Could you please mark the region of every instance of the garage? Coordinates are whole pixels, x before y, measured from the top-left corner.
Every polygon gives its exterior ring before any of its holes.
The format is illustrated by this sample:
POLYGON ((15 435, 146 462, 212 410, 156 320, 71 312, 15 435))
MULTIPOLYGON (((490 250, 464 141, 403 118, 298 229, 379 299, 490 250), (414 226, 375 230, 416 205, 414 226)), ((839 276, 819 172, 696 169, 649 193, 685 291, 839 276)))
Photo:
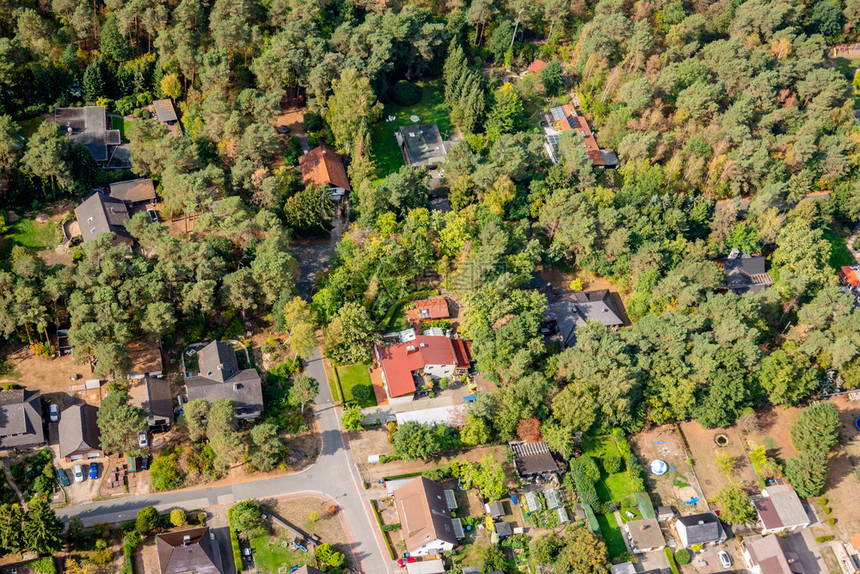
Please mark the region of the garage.
POLYGON ((100 452, 91 452, 87 454, 87 458, 90 459, 98 458, 102 455, 101 454, 100 452))
POLYGON ((69 457, 71 461, 77 461, 83 459, 83 455, 81 454, 76 454, 78 455, 73 455, 69 457))

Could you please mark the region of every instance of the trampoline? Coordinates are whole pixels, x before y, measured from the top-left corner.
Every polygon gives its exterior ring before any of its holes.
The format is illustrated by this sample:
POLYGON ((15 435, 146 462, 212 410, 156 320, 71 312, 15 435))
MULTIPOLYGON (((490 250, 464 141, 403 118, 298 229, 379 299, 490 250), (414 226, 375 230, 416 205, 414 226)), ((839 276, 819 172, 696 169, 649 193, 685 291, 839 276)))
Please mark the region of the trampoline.
POLYGON ((656 460, 652 461, 650 465, 650 469, 653 474, 657 476, 661 476, 665 474, 668 470, 668 466, 666 462, 657 458, 656 460))

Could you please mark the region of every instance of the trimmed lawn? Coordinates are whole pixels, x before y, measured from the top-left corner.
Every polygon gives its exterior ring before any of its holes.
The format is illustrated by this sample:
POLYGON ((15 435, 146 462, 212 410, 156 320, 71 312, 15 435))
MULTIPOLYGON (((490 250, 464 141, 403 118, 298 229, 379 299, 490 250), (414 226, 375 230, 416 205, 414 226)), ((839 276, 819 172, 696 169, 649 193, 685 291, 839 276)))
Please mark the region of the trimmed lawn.
POLYGON ((340 380, 343 393, 343 398, 345 403, 356 403, 363 408, 377 405, 374 393, 372 391, 372 384, 369 372, 370 364, 358 363, 353 365, 337 367, 338 376, 340 380), (353 389, 357 386, 367 386, 371 391, 369 400, 361 401, 356 400, 353 394, 353 389))
POLYGON ((856 261, 846 246, 847 237, 843 237, 831 228, 827 227, 823 229, 823 237, 830 243, 832 248, 829 263, 832 268, 838 272, 842 266, 856 265, 856 261))
POLYGON ((598 514, 596 517, 600 527, 601 532, 606 543, 609 558, 611 559, 625 554, 627 550, 620 527, 615 518, 614 514, 598 514))
POLYGON ((11 253, 12 247, 16 245, 35 250, 41 250, 53 248, 59 244, 61 237, 58 226, 54 222, 40 223, 30 218, 22 218, 8 226, 8 231, 2 242, 1 255, 7 257, 11 253))
POLYGON ((257 570, 261 574, 278 574, 280 568, 286 567, 288 572, 291 567, 308 564, 313 565, 310 555, 299 550, 291 550, 288 542, 284 539, 270 536, 266 534, 251 538, 250 542, 253 550, 253 556, 257 570))
POLYGON ((399 305, 397 310, 391 320, 389 324, 389 332, 397 331, 401 331, 411 327, 407 321, 403 305, 399 305))
POLYGON ((602 456, 611 455, 620 456, 617 445, 612 437, 607 435, 601 436, 592 436, 583 438, 582 446, 583 454, 598 459, 602 456))
POLYGON ((401 152, 394 135, 400 126, 413 125, 409 118, 413 115, 417 115, 420 119, 420 124, 436 124, 443 139, 448 139, 452 128, 449 116, 449 110, 444 101, 444 87, 441 80, 417 82, 423 89, 423 96, 421 101, 413 106, 403 107, 392 103, 385 106, 382 119, 371 128, 372 151, 378 170, 378 174, 382 179, 389 174, 397 171, 404 164, 401 152), (391 115, 397 116, 393 122, 386 122, 385 118, 391 115))
POLYGON ((601 495, 601 500, 607 501, 612 500, 620 502, 634 493, 632 489, 626 472, 620 472, 609 475, 602 475, 599 485, 597 486, 598 494, 601 495), (601 491, 605 494, 608 494, 608 499, 604 500, 601 491))
POLYGON ((636 507, 626 507, 619 509, 619 513, 622 519, 622 522, 626 523, 630 521, 643 519, 641 513, 636 507), (626 511, 635 515, 632 517, 627 516, 626 511))
POLYGON ((112 124, 112 128, 120 131, 120 134, 122 141, 126 142, 128 141, 125 130, 126 128, 126 122, 123 117, 111 116, 112 124))

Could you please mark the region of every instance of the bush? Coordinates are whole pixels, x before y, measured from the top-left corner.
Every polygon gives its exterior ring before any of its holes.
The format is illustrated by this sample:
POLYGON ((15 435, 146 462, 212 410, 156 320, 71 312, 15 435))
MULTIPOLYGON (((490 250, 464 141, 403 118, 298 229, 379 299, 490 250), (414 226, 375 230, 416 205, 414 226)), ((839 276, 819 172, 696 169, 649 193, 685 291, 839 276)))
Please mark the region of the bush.
POLYGON ((364 402, 370 400, 372 396, 373 398, 374 392, 370 385, 354 385, 352 388, 352 393, 355 400, 359 402, 364 402))
POLYGON ((606 455, 602 460, 602 464, 604 471, 608 474, 613 474, 619 472, 621 468, 621 458, 617 456, 613 455, 606 455))
POLYGON ((30 563, 29 566, 38 574, 56 574, 57 572, 56 565, 53 557, 45 557, 37 561, 30 563))
POLYGON ((679 549, 674 555, 675 560, 677 564, 683 565, 690 564, 691 558, 689 551, 685 549, 679 549))
POLYGON ((671 549, 668 546, 664 548, 664 552, 667 558, 668 562, 673 574, 679 574, 678 568, 676 564, 675 557, 671 549))
POLYGON ((178 454, 175 447, 163 449, 155 458, 150 469, 150 479, 153 489, 158 490, 167 490, 175 488, 181 485, 184 479, 184 474, 178 469, 178 454))
POLYGON ((835 538, 834 537, 833 535, 829 535, 827 536, 823 536, 815 538, 816 543, 822 543, 831 541, 835 538))
POLYGON ((321 115, 311 112, 308 113, 304 114, 303 118, 303 122, 306 133, 314 132, 322 129, 324 125, 321 115))
POLYGON ((828 500, 826 497, 822 497, 818 501, 821 506, 826 506, 827 502, 828 504, 828 500))
POLYGON ((178 508, 171 511, 170 516, 170 522, 173 526, 178 527, 183 525, 186 521, 186 514, 184 510, 178 508))
POLYGON ((391 94, 393 102, 400 106, 411 106, 420 102, 422 98, 423 92, 421 87, 405 80, 399 80, 392 89, 391 94))
POLYGON ((140 510, 135 521, 135 526, 138 533, 145 535, 149 533, 158 526, 160 516, 157 510, 151 505, 140 510))
POLYGON ((823 513, 829 515, 832 511, 833 510, 829 507, 824 507, 822 510, 823 513))
POLYGON ((827 521, 829 525, 834 526, 836 522, 836 519, 834 518, 829 518, 827 521))
POLYGON ((384 525, 383 524, 382 531, 385 532, 400 530, 402 529, 402 526, 400 523, 384 525))

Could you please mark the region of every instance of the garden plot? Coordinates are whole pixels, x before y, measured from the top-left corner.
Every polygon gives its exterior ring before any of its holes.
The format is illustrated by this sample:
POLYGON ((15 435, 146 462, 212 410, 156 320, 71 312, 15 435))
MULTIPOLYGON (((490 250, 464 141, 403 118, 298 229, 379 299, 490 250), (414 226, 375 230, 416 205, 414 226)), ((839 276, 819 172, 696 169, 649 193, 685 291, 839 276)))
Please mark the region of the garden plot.
POLYGON ((673 425, 665 425, 640 433, 630 438, 631 446, 643 467, 647 483, 655 506, 680 506, 684 500, 690 500, 691 496, 698 496, 691 486, 695 481, 693 471, 687 462, 688 456, 681 438, 673 425), (650 464, 655 460, 662 460, 668 464, 670 470, 661 477, 650 472, 650 464))
POLYGON ((743 442, 736 429, 705 429, 696 421, 691 421, 680 425, 680 426, 691 452, 696 476, 704 498, 712 499, 728 484, 728 478, 716 465, 716 458, 727 453, 735 462, 732 480, 741 481, 749 493, 759 492, 758 477, 745 452, 743 442))

